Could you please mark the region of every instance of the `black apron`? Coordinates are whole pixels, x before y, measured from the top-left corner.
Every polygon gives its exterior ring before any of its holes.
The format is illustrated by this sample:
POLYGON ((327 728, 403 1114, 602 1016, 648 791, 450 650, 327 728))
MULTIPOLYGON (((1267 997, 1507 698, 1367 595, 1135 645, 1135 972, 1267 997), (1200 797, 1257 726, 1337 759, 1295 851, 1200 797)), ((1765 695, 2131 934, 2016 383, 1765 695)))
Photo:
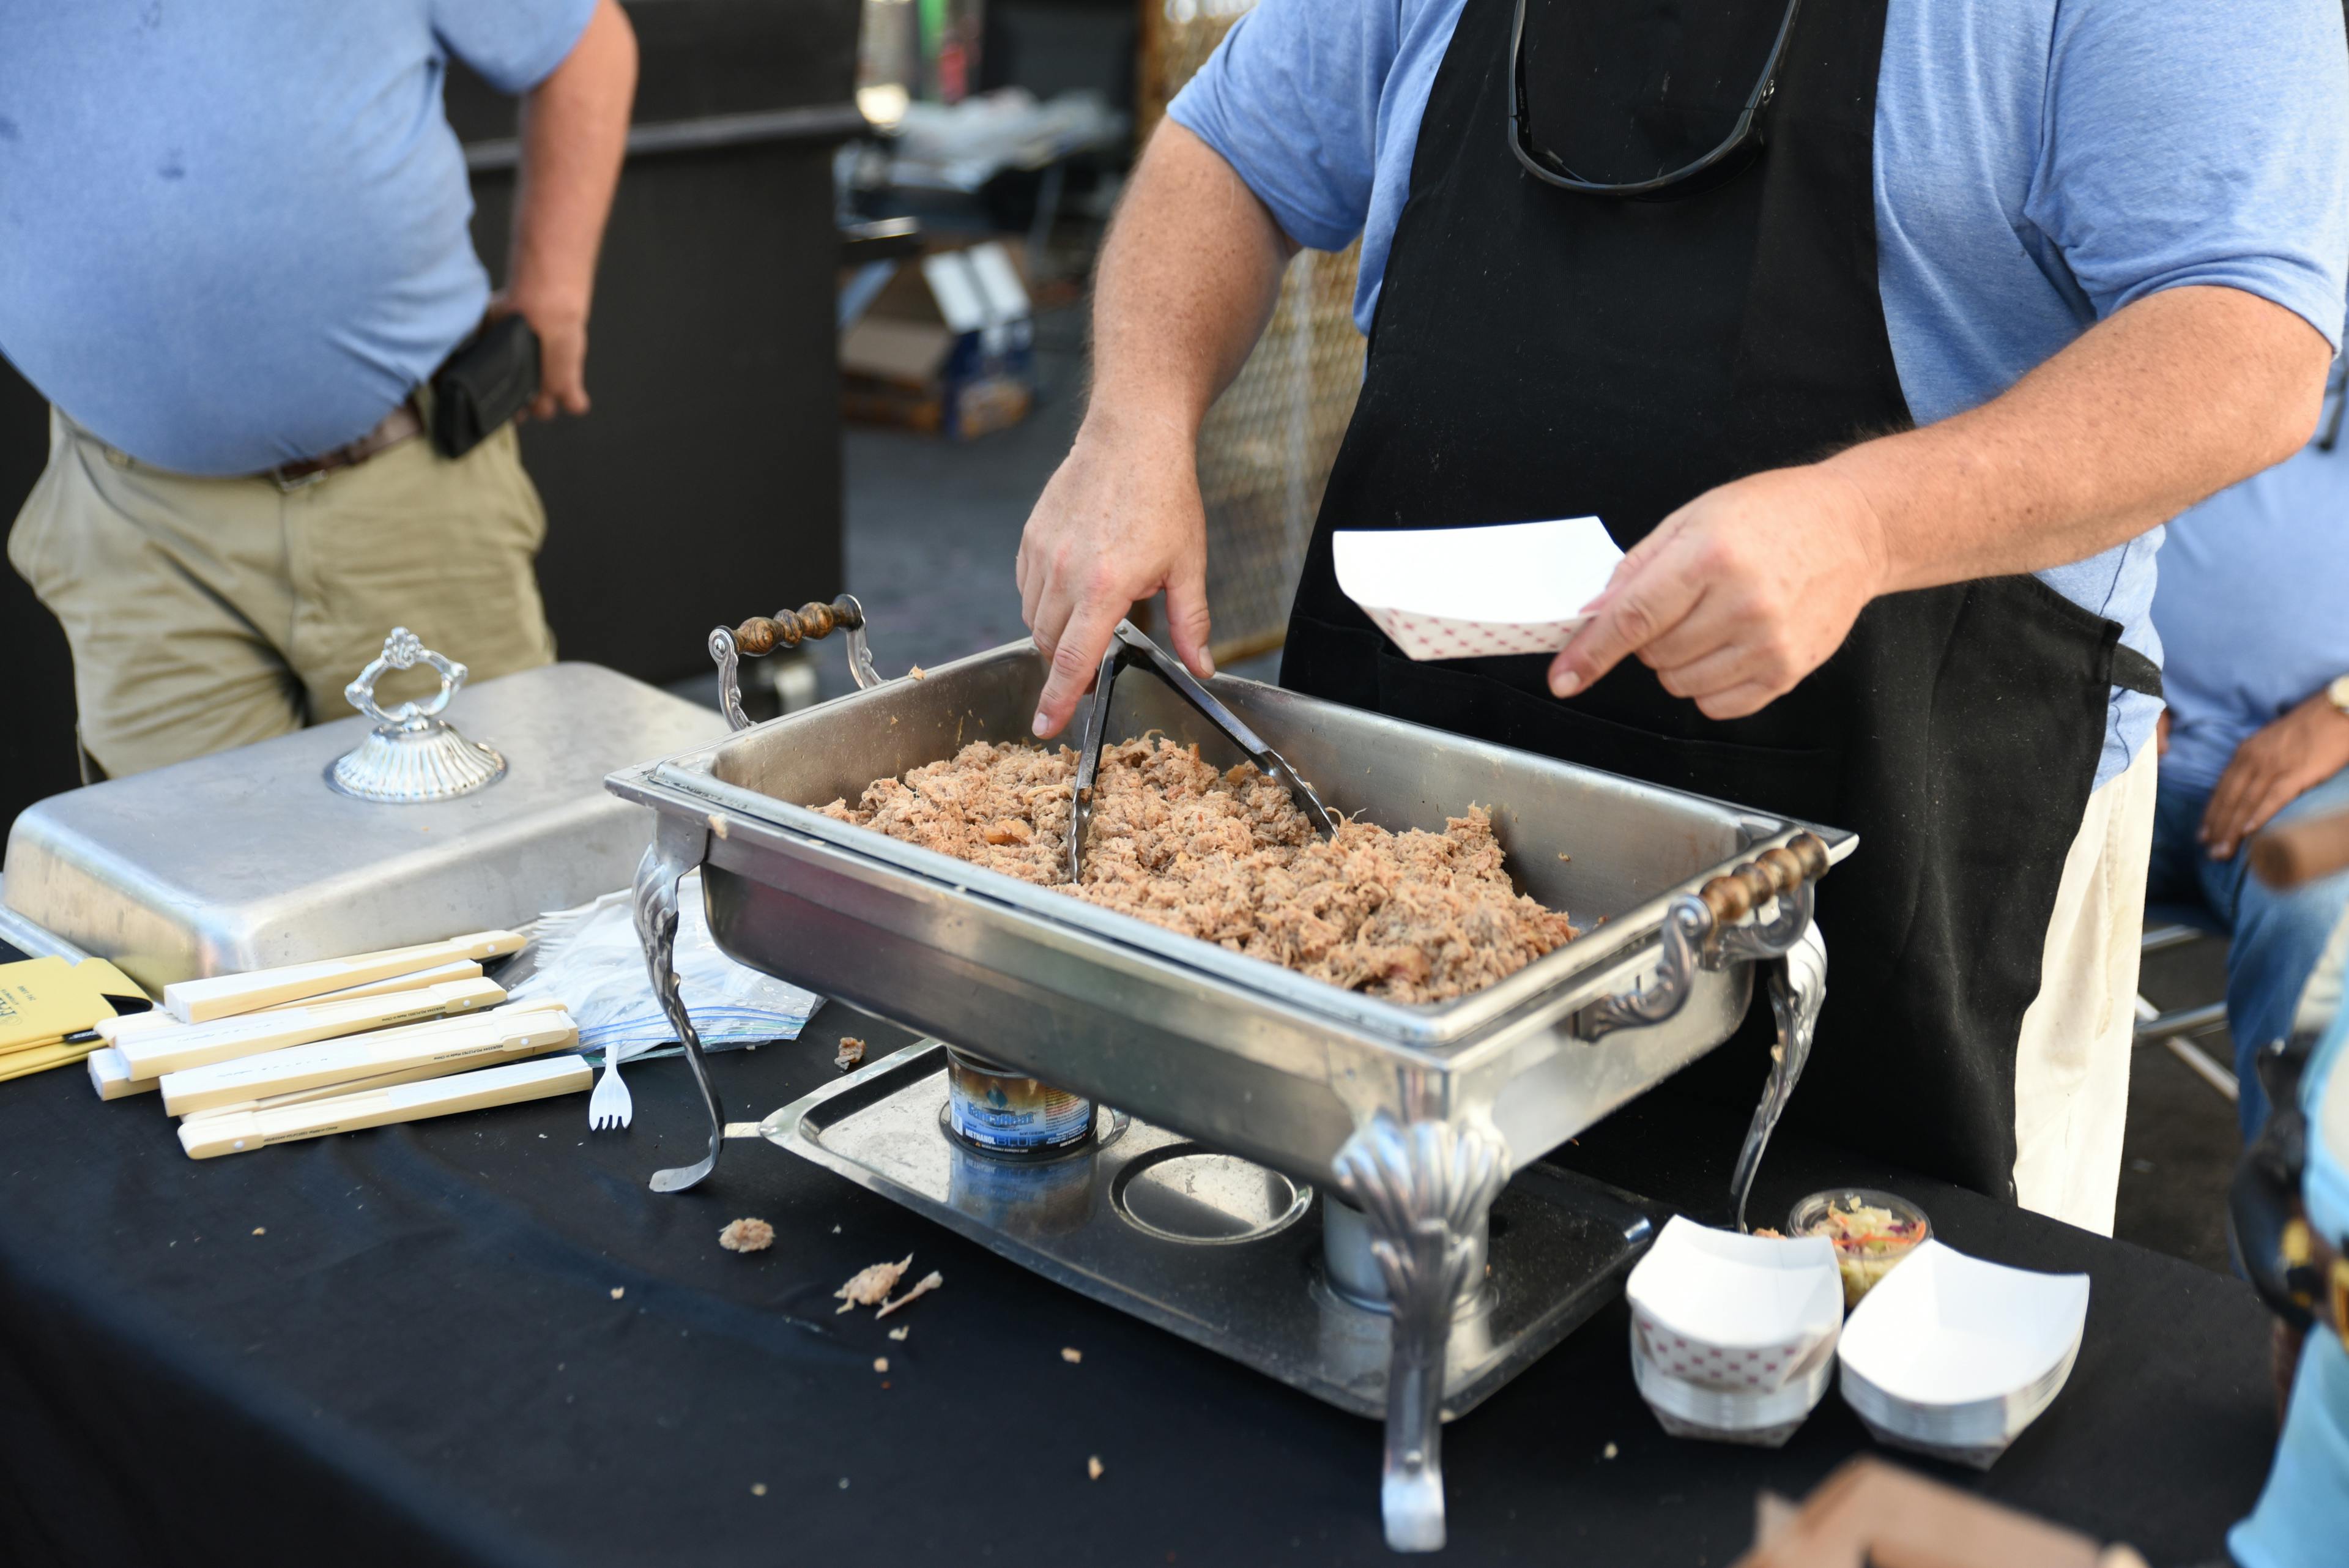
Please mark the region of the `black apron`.
MULTIPOLYGON (((1412 662, 1337 587, 1331 530, 1479 524, 1596 514, 1626 548, 1703 490, 1910 424, 1878 294, 1872 174, 1876 88, 1887 0, 1809 0, 1801 10, 1758 158, 1725 183, 1673 200, 1617 201, 1555 190, 1524 173, 1508 142, 1510 0, 1468 0, 1432 90, 1380 300, 1361 395, 1327 490, 1289 624, 1281 682, 1300 691, 1646 780, 1857 831, 1858 851, 1821 884, 1817 915, 1832 958, 1828 1006, 1788 1126, 1995 1196, 2013 1196, 2015 1054, 2067 850, 2081 824, 2102 749, 2119 628, 2024 575, 1887 596, 1868 605, 1840 650, 1787 696, 1742 721, 1709 721, 1633 659, 1565 703, 1548 695, 1546 655, 1412 662)), ((1526 34, 1532 117, 1595 80, 1628 101, 1671 69, 1673 6, 1649 0, 1535 0, 1526 34), (1542 73, 1546 20, 1568 16, 1577 26, 1645 28, 1649 44, 1542 73)), ((1767 1009, 1759 1005, 1738 1041, 1682 1076, 1677 1091, 1751 1100, 1764 1079, 1767 1009)))

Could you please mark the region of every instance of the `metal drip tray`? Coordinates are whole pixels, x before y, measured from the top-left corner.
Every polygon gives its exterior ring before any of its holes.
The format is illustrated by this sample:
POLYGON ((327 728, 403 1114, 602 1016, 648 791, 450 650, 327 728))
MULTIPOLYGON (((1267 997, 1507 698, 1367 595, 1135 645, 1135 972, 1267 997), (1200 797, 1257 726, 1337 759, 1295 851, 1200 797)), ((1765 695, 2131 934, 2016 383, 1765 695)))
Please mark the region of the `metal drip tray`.
MULTIPOLYGON (((1305 1181, 1193 1142, 1182 1135, 1104 1108, 1092 1143, 1051 1161, 1011 1161, 974 1152, 955 1142, 941 1126, 947 1094, 944 1047, 924 1040, 777 1111, 759 1126, 762 1137, 945 1225, 1055 1282, 1228 1356, 1337 1407, 1371 1418, 1384 1415, 1391 1352, 1389 1317, 1332 1290, 1323 1262, 1325 1199, 1305 1181)), ((1491 1208, 1488 1271, 1457 1309, 1447 1347, 1442 1412, 1447 1419, 1470 1410, 1610 1300, 1663 1212, 1626 1193, 1538 1165, 1519 1170, 1491 1208)))

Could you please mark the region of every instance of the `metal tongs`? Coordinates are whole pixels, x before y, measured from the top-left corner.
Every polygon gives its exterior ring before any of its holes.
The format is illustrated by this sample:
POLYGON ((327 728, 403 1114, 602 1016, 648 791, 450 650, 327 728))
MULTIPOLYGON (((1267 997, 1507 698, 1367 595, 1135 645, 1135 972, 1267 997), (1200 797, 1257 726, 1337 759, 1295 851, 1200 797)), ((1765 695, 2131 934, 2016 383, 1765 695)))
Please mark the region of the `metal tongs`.
POLYGON ((1207 722, 1237 745, 1257 768, 1283 782, 1323 836, 1336 838, 1337 819, 1289 764, 1184 667, 1128 621, 1120 621, 1099 667, 1092 702, 1082 733, 1068 844, 1068 867, 1071 883, 1081 881, 1082 847, 1089 825, 1101 753, 1105 744, 1112 687, 1120 670, 1133 665, 1147 670, 1168 685, 1207 722))

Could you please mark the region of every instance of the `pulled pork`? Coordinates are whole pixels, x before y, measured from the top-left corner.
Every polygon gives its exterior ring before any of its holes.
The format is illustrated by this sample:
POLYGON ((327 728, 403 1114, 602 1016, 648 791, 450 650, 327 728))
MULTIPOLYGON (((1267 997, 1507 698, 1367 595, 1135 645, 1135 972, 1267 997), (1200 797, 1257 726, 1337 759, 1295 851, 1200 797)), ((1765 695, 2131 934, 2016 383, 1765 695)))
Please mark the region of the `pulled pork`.
POLYGON ((1505 977, 1577 936, 1567 917, 1514 891, 1486 812, 1473 805, 1439 835, 1413 828, 1402 834, 1343 818, 1335 842, 1319 839, 1282 784, 1246 763, 1221 774, 1191 747, 1153 735, 1104 750, 1079 887, 1068 885, 1063 869, 1077 756, 1071 749, 972 742, 952 758, 871 784, 855 807, 836 799, 825 815, 1114 909, 1343 987, 1402 1002, 1437 1002, 1467 993, 1505 977))

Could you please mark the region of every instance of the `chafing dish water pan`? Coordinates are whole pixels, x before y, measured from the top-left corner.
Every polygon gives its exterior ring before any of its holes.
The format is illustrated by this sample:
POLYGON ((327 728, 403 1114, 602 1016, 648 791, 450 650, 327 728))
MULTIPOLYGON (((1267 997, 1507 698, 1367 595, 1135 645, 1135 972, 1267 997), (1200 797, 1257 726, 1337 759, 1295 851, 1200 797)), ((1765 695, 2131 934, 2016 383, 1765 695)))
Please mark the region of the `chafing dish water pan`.
MULTIPOLYGON (((1391 827, 1437 830, 1471 803, 1485 806, 1524 891, 1570 914, 1588 933, 1487 989, 1439 1005, 1402 1005, 1355 993, 821 815, 817 807, 978 741, 1027 740, 1044 670, 1025 640, 909 679, 880 681, 866 656, 852 659, 865 690, 609 779, 615 793, 655 808, 660 824, 637 880, 637 912, 657 984, 668 977, 678 877, 701 867, 712 934, 740 961, 1123 1110, 1206 1147, 1243 1156, 1340 1198, 1366 1222, 1392 1324, 1384 1510, 1391 1544, 1428 1550, 1444 1540, 1437 1425, 1454 1304, 1482 1272, 1487 1211, 1509 1175, 1723 1041, 1746 1012, 1755 961, 1782 956, 1809 928, 1812 881, 1857 846, 1851 835, 1625 779, 1224 676, 1209 690, 1336 808, 1391 827)), ((1130 678, 1114 689, 1112 736, 1159 730, 1228 766, 1240 753, 1197 710, 1160 683, 1130 678)), ((815 617, 814 635, 844 625, 862 655, 862 613, 846 598, 815 617)), ((688 1186, 714 1167, 724 1117, 711 1097, 710 1157, 655 1184, 688 1186)), ((719 630, 711 648, 730 678, 738 634, 719 630)))

